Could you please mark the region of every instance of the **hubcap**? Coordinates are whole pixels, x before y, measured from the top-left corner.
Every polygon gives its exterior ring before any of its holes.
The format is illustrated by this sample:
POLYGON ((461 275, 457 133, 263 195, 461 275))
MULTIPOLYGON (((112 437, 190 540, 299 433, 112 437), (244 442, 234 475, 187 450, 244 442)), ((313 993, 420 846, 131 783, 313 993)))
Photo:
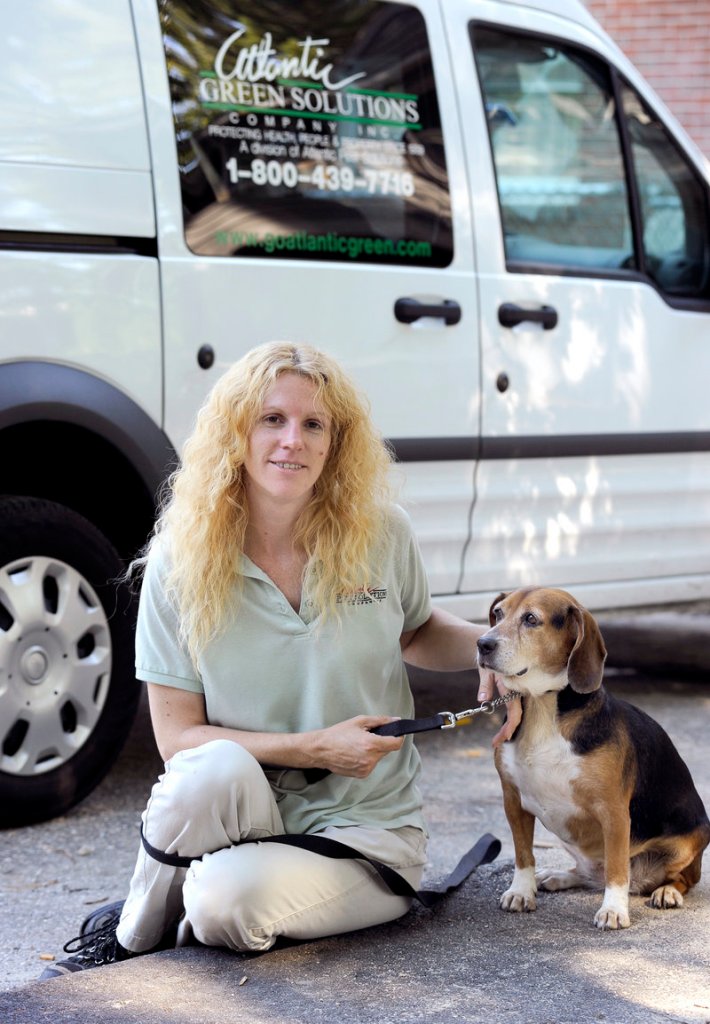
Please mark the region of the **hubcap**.
POLYGON ((91 736, 108 696, 111 668, 111 636, 105 612, 96 593, 82 574, 69 564, 41 555, 14 561, 0 568, 0 771, 19 776, 35 776, 60 767, 78 751, 91 736))

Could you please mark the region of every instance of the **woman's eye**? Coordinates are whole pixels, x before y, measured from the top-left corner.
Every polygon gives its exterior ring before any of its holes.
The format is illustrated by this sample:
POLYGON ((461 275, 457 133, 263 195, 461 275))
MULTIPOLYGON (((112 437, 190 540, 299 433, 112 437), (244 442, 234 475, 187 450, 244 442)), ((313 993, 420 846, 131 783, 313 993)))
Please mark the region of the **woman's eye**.
POLYGON ((318 421, 312 420, 314 421, 308 421, 306 424, 307 429, 317 431, 323 430, 322 424, 318 421))

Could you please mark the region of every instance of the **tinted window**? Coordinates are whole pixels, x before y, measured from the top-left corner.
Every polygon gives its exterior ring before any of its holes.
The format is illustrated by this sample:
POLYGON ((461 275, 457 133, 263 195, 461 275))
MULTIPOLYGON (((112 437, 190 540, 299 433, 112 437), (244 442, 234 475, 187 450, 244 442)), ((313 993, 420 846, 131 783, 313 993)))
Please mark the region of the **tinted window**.
POLYGON ((681 297, 704 297, 710 294, 710 222, 706 188, 661 123, 628 85, 623 86, 624 111, 630 139, 640 207, 645 270, 668 295, 681 297))
POLYGON ((425 23, 419 11, 407 5, 370 0, 332 0, 328 4, 287 0, 243 0, 238 4, 204 0, 163 0, 159 3, 173 108, 187 245, 193 252, 213 256, 279 257, 445 266, 452 258, 451 216, 441 126, 425 23))
POLYGON ((616 268, 634 266, 630 210, 612 84, 607 66, 580 50, 523 34, 476 26, 472 31, 476 60, 486 108, 498 187, 507 261, 589 268, 616 268))

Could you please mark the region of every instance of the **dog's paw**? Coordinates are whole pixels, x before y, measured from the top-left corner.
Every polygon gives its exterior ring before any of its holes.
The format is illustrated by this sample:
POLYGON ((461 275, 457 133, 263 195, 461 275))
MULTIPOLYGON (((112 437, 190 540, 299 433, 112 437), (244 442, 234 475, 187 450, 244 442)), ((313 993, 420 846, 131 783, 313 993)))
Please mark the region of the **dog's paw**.
POLYGON ((536 878, 537 886, 545 891, 552 892, 581 887, 584 881, 573 871, 564 872, 548 870, 544 869, 536 872, 536 878))
POLYGON ((682 907, 684 902, 682 894, 671 884, 659 886, 652 892, 649 902, 649 906, 659 909, 673 909, 682 907))
POLYGON ((506 911, 518 913, 523 912, 531 912, 536 910, 536 895, 534 891, 521 891, 511 887, 500 897, 500 908, 506 911))
POLYGON ((630 926, 630 918, 627 910, 619 907, 614 907, 603 904, 594 916, 594 923, 596 927, 602 930, 619 930, 630 926))

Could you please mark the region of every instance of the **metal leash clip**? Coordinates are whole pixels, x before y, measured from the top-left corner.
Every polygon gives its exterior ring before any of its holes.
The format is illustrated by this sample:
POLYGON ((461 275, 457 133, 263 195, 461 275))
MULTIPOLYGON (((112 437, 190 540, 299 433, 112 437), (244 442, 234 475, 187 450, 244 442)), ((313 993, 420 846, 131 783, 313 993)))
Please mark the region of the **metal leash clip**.
POLYGON ((521 696, 520 692, 511 690, 504 695, 492 700, 483 701, 477 708, 469 709, 456 713, 449 711, 442 711, 438 713, 446 721, 441 725, 441 729, 448 729, 455 728, 461 721, 469 719, 479 713, 488 715, 493 714, 496 709, 521 696))

